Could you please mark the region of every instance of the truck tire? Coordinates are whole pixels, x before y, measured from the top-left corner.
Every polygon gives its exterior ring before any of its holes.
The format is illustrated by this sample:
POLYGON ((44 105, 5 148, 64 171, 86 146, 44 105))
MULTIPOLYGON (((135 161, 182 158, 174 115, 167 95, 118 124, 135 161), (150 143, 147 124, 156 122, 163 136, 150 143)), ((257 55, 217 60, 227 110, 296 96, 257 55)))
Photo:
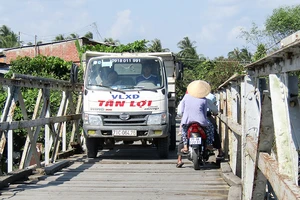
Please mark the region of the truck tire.
POLYGON ((98 149, 98 139, 96 138, 86 138, 86 145, 87 157, 90 158, 95 158, 97 157, 98 149))
POLYGON ((134 141, 131 141, 125 140, 124 139, 123 144, 128 145, 130 145, 134 143, 134 141))
POLYGON ((168 142, 169 138, 167 137, 163 138, 161 138, 157 139, 157 147, 159 158, 168 158, 169 150, 169 140, 168 142))
POLYGON ((171 125, 170 139, 170 143, 169 150, 174 151, 176 147, 176 125, 171 125))

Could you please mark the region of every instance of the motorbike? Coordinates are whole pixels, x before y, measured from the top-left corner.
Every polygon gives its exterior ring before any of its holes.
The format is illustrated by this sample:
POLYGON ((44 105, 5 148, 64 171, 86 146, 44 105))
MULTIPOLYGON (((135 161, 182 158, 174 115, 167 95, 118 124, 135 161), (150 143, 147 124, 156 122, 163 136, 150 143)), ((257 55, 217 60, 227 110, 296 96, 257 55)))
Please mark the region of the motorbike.
POLYGON ((207 160, 208 160, 210 155, 210 151, 206 149, 206 141, 207 137, 206 134, 204 130, 199 123, 195 122, 188 124, 187 136, 188 140, 189 153, 187 155, 187 159, 193 162, 194 170, 199 170, 201 165, 204 165, 207 160))

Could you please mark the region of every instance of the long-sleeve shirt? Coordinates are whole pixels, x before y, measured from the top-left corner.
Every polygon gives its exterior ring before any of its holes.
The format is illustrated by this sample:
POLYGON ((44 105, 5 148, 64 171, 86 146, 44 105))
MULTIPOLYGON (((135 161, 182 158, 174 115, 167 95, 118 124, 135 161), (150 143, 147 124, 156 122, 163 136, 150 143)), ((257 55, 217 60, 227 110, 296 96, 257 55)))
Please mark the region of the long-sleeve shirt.
POLYGON ((208 126, 208 123, 206 115, 207 113, 207 99, 205 98, 196 98, 186 93, 182 101, 181 109, 183 113, 182 115, 181 124, 188 124, 191 122, 198 122, 200 125, 205 127, 208 126))
POLYGON ((185 95, 181 102, 182 118, 181 117, 182 133, 182 140, 185 146, 187 143, 187 125, 191 122, 198 122, 201 126, 205 127, 204 128, 209 126, 209 122, 207 119, 207 99, 205 98, 195 98, 188 94, 185 94, 185 95))

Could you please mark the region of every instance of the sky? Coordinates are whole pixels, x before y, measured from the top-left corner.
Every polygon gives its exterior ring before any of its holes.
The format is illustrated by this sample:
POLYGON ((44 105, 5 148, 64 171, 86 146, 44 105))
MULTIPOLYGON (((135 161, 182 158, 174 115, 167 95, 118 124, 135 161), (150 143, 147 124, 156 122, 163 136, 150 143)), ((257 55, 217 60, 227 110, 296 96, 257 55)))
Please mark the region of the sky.
POLYGON ((163 48, 167 48, 176 53, 180 51, 177 45, 184 37, 188 37, 192 42, 195 42, 197 53, 211 59, 221 56, 227 57, 228 52, 232 51, 236 48, 247 48, 252 53, 256 50, 251 44, 247 44, 245 38, 241 38, 241 30, 249 31, 253 23, 262 29, 267 18, 272 15, 274 9, 284 6, 300 5, 299 0, 184 0, 105 0, 0 0, 0 26, 5 25, 9 27, 15 33, 20 35, 20 40, 26 43, 30 42, 34 43, 36 37, 37 41, 50 42, 58 35, 62 34, 66 37, 72 33, 76 33, 80 36, 84 36, 88 32, 92 32, 95 40, 100 42, 107 38, 112 38, 119 41, 123 44, 131 43, 137 40, 147 39, 149 43, 156 38, 161 41, 163 48))

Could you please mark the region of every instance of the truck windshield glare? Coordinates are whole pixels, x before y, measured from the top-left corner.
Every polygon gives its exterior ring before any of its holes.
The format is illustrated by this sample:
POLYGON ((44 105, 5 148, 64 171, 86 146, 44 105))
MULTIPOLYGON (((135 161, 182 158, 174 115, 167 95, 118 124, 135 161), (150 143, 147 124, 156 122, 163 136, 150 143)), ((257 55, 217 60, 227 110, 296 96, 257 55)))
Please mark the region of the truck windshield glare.
POLYGON ((120 90, 125 89, 141 90, 146 89, 155 91, 163 86, 163 69, 160 61, 156 58, 135 58, 133 57, 129 58, 125 58, 92 58, 89 62, 87 70, 86 79, 87 87, 103 86, 96 89, 110 88, 120 90))

